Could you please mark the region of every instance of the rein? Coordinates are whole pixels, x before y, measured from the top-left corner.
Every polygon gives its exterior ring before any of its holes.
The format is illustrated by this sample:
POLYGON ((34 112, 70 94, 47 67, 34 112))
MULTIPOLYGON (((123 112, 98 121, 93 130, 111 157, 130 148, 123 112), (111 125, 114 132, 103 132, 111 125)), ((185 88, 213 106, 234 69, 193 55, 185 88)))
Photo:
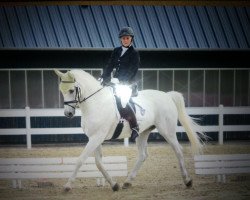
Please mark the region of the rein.
POLYGON ((81 103, 85 101, 100 91, 105 87, 103 87, 101 88, 92 94, 80 101, 78 102, 81 103))
MULTIPOLYGON (((80 96, 81 92, 79 91, 81 91, 80 87, 76 87, 75 86, 76 90, 75 100, 69 101, 64 101, 64 105, 67 105, 75 109, 75 107, 69 104, 72 103, 80 103, 84 102, 91 97, 103 89, 104 87, 101 88, 96 91, 92 94, 88 96, 81 100, 80 101, 80 96)), ((60 81, 63 83, 73 83, 75 82, 69 81, 60 81)))

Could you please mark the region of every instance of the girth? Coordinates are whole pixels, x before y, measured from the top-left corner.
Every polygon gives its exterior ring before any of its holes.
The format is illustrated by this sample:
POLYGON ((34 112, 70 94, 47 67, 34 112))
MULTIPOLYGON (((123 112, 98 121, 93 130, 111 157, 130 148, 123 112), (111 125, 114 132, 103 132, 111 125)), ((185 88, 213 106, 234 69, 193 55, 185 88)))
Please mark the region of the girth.
POLYGON ((129 107, 132 108, 133 112, 136 113, 136 110, 135 105, 131 97, 126 107, 124 109, 122 106, 120 98, 119 98, 115 95, 116 102, 117 108, 121 116, 121 118, 127 119, 125 118, 127 117, 129 110, 128 111, 129 107))

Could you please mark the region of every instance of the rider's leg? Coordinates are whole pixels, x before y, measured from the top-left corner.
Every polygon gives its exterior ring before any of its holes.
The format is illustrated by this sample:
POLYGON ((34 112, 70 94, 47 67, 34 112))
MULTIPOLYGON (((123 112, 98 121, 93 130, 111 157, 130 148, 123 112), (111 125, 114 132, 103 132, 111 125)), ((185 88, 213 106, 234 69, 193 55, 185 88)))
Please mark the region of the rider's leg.
POLYGON ((127 113, 127 119, 129 123, 130 127, 132 131, 131 135, 131 139, 133 142, 136 138, 137 137, 139 136, 139 128, 136 117, 135 113, 130 104, 128 103, 125 109, 126 109, 127 113))
MULTIPOLYGON (((122 118, 126 119, 129 123, 130 127, 132 131, 131 138, 132 141, 134 141, 136 137, 137 137, 139 132, 139 128, 137 122, 136 116, 134 111, 131 106, 129 102, 124 109, 123 106, 122 108, 120 97, 119 99, 116 95, 116 98, 118 109, 122 118)), ((130 102, 132 102, 132 99, 130 99, 130 102)))

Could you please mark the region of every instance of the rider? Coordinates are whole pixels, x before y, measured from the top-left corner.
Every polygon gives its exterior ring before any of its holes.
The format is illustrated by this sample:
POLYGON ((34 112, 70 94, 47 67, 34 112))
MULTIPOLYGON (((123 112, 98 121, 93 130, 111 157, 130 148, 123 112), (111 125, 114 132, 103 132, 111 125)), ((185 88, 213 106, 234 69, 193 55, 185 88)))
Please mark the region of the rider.
MULTIPOLYGON (((140 63, 140 57, 138 52, 132 45, 134 37, 134 33, 131 27, 125 27, 120 30, 119 34, 119 38, 121 42, 121 46, 114 49, 112 53, 107 66, 103 69, 103 73, 101 77, 103 79, 102 84, 104 86, 109 84, 111 80, 111 72, 115 69, 113 77, 118 79, 120 83, 127 84, 131 85, 131 84, 135 83, 135 77, 138 71, 140 63)), ((131 130, 132 129, 131 139, 133 142, 138 135, 139 129, 134 111, 128 103, 122 111, 126 117, 125 117, 129 122, 131 130)))

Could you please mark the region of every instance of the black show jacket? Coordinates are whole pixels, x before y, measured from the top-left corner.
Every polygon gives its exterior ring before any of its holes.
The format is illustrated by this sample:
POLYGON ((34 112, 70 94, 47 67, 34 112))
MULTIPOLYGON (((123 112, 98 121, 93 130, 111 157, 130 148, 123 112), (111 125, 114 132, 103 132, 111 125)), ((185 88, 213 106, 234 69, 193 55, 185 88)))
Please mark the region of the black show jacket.
POLYGON ((116 71, 114 75, 114 78, 118 78, 120 82, 128 83, 130 84, 134 82, 135 81, 135 77, 139 67, 140 63, 140 59, 139 52, 135 50, 133 46, 130 46, 126 52, 121 56, 120 56, 122 51, 122 47, 116 47, 113 51, 109 60, 108 65, 104 68, 103 72, 102 77, 105 81, 110 81, 111 76, 111 72, 115 69, 116 69, 116 71))

